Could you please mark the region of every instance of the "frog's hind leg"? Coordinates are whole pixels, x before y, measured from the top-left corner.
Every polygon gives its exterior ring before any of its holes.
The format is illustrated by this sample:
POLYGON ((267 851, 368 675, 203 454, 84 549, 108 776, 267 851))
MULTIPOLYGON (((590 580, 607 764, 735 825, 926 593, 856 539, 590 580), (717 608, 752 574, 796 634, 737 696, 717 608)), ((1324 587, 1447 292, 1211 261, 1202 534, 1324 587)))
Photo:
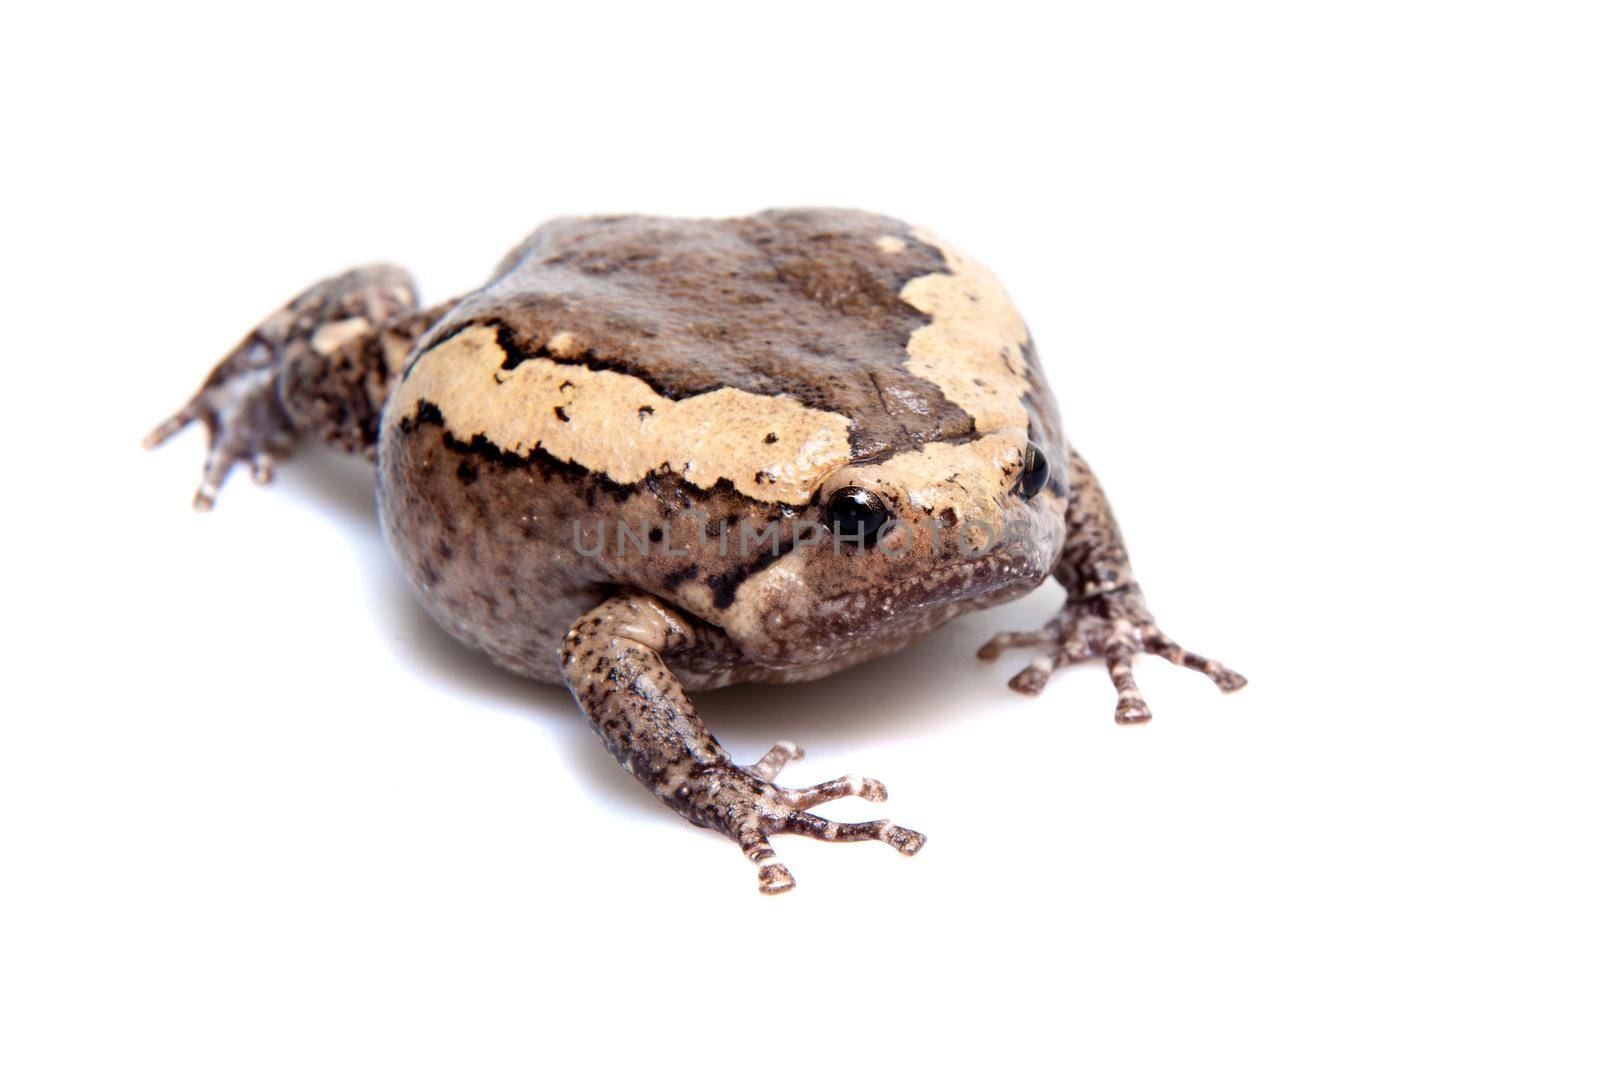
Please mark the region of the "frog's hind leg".
POLYGON ((1157 628, 1131 570, 1123 540, 1100 484, 1082 457, 1073 452, 1069 464, 1070 497, 1067 512, 1068 541, 1054 573, 1068 593, 1067 602, 1055 617, 1039 630, 998 634, 977 652, 981 659, 993 659, 1006 649, 1022 647, 1042 650, 1009 684, 1014 690, 1029 694, 1039 693, 1056 669, 1093 659, 1103 659, 1117 692, 1116 720, 1126 724, 1146 722, 1152 716, 1133 677, 1133 658, 1138 652, 1150 653, 1206 675, 1225 693, 1244 687, 1247 679, 1216 661, 1191 653, 1157 628))
POLYGON ((202 424, 209 438, 204 472, 193 502, 199 510, 209 509, 233 466, 247 464, 259 482, 271 480, 273 462, 286 456, 300 436, 312 436, 350 452, 371 458, 374 454, 382 405, 409 346, 450 307, 419 310, 412 280, 401 268, 380 265, 355 269, 315 284, 259 324, 220 361, 190 400, 148 435, 145 446, 154 448, 193 422, 202 424))
POLYGON ((695 824, 717 830, 736 842, 749 860, 757 865, 759 891, 770 895, 787 891, 796 883, 771 846, 771 835, 798 834, 832 842, 881 840, 907 856, 918 852, 926 837, 886 821, 840 823, 811 814, 808 808, 849 795, 880 802, 888 797, 882 783, 853 774, 808 788, 786 789, 771 782, 783 765, 803 755, 797 745, 782 741, 751 767, 739 767, 706 729, 663 657, 686 651, 705 638, 695 624, 646 594, 624 591, 580 618, 564 638, 561 659, 567 683, 596 733, 620 763, 670 807, 695 824))

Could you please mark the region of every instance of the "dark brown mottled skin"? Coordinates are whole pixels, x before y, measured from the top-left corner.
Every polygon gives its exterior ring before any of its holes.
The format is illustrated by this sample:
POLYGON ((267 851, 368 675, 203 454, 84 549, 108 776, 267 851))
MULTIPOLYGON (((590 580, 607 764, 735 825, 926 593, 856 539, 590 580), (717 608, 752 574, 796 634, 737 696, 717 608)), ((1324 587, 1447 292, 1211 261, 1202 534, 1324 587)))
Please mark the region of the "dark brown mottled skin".
POLYGON ((986 659, 1014 646, 1041 650, 1012 686, 1036 694, 1060 665, 1103 658, 1117 687, 1119 722, 1150 717, 1132 678, 1132 656, 1147 651, 1207 674, 1225 691, 1244 685, 1243 677, 1182 649, 1153 625, 1099 483, 1061 435, 1054 405, 1023 327, 989 275, 927 234, 890 219, 853 211, 792 210, 722 221, 620 217, 554 220, 508 254, 484 288, 438 307, 419 310, 408 274, 390 266, 358 269, 316 285, 245 338, 151 442, 200 420, 212 439, 198 504, 208 507, 232 464, 248 462, 261 479, 301 435, 377 459, 379 512, 387 539, 424 606, 443 627, 515 672, 567 685, 609 751, 656 795, 692 822, 724 832, 758 865, 764 893, 794 885, 767 838, 792 832, 834 841, 880 839, 911 855, 925 838, 886 821, 846 825, 810 814, 810 807, 844 795, 884 800, 883 785, 854 775, 803 790, 778 787, 771 778, 799 749, 784 742, 751 767, 737 766, 706 729, 684 691, 739 682, 812 679, 902 647, 958 614, 1019 596, 1054 574, 1069 594, 1065 608, 1040 631, 999 635, 979 652, 986 659), (896 522, 864 545, 814 536, 838 490, 868 488, 896 522), (982 538, 956 527, 982 523, 982 538))

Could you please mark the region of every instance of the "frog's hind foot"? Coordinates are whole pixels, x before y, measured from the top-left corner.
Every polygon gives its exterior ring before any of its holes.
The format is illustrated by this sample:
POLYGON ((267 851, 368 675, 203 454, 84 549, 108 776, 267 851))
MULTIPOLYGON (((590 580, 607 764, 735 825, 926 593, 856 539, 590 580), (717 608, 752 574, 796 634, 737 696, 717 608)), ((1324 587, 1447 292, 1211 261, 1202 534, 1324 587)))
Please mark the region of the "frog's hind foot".
POLYGON ((1116 722, 1132 725, 1148 721, 1152 715, 1134 680, 1132 665, 1136 653, 1150 653, 1207 676, 1225 693, 1245 687, 1245 677, 1215 661, 1192 653, 1168 637, 1155 624, 1136 584, 1067 603, 1058 615, 1039 630, 1000 633, 978 650, 978 657, 991 661, 1010 648, 1039 648, 1044 650, 1024 669, 1009 681, 1010 688, 1030 696, 1039 693, 1056 669, 1094 659, 1103 659, 1117 691, 1116 722))
POLYGON ((396 267, 374 266, 352 270, 315 284, 265 320, 219 362, 191 399, 145 438, 145 447, 155 448, 192 423, 203 424, 209 437, 204 472, 193 502, 198 510, 209 510, 234 465, 248 464, 258 482, 270 481, 274 461, 288 455, 298 436, 310 433, 348 451, 369 456, 374 452, 381 410, 391 376, 390 357, 428 324, 426 317, 408 316, 417 300, 408 274, 396 267))
POLYGON ((796 880, 778 859, 769 839, 774 834, 794 834, 835 842, 879 840, 907 856, 916 854, 927 841, 924 835, 884 820, 856 823, 837 822, 811 814, 808 809, 832 800, 853 796, 873 802, 885 802, 888 793, 880 781, 858 775, 847 775, 812 786, 791 789, 777 786, 771 780, 787 762, 800 759, 804 752, 791 742, 779 742, 757 763, 745 768, 716 768, 703 773, 696 788, 680 799, 687 801, 697 794, 705 803, 690 815, 697 821, 711 822, 738 843, 748 859, 758 866, 758 888, 766 895, 781 893, 793 888, 796 880))
POLYGON ((203 424, 208 438, 203 476, 193 499, 196 510, 210 510, 224 481, 236 464, 247 463, 257 483, 265 484, 271 480, 274 461, 289 455, 295 440, 295 431, 279 400, 276 385, 276 357, 262 344, 248 339, 219 364, 192 399, 152 431, 143 442, 146 448, 157 447, 193 422, 203 424))

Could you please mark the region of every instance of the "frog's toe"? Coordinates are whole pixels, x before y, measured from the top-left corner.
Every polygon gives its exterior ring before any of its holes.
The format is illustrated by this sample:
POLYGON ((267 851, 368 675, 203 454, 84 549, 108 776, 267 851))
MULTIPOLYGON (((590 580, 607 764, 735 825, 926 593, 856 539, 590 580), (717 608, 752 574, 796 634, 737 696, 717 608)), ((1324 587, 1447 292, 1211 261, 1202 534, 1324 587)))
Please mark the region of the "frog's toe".
POLYGON ((996 634, 977 651, 976 656, 982 660, 991 661, 999 657, 1002 652, 1015 648, 1032 648, 1051 643, 1056 639, 1056 635, 1047 628, 1025 631, 1005 631, 996 634))
POLYGON ((887 820, 853 823, 836 822, 802 811, 793 811, 787 815, 780 832, 794 834, 832 842, 848 842, 872 840, 883 841, 904 855, 915 855, 926 843, 926 835, 894 824, 887 820))
POLYGON ((164 420, 147 434, 141 443, 145 449, 155 449, 199 418, 200 414, 196 400, 191 401, 164 420))
POLYGON ((1189 651, 1172 640, 1151 624, 1140 631, 1144 650, 1162 657, 1175 664, 1206 675, 1222 692, 1233 692, 1246 686, 1249 682, 1243 675, 1226 667, 1218 661, 1206 658, 1189 651))
POLYGON ((1056 657, 1047 655, 1038 657, 1009 680, 1008 686, 1015 691, 1030 696, 1036 695, 1042 691, 1057 666, 1056 657))
MULTIPOLYGON (((812 786, 793 789, 780 787, 780 792, 786 802, 796 808, 804 810, 832 800, 848 797, 859 797, 872 802, 884 802, 888 796, 886 787, 877 779, 851 774, 812 786)), ((744 769, 757 778, 771 784, 787 763, 804 759, 804 750, 793 741, 779 741, 762 758, 744 769)))
POLYGON ((1127 725, 1141 724, 1149 721, 1152 715, 1134 679, 1132 665, 1132 652, 1125 648, 1108 652, 1105 657, 1106 666, 1117 692, 1115 719, 1117 723, 1127 725))
POLYGON ((259 453, 249 458, 252 478, 258 485, 267 485, 273 481, 275 474, 275 458, 269 453, 259 453))
POLYGON ((851 796, 859 797, 874 803, 886 801, 888 796, 886 787, 878 780, 857 775, 848 775, 820 784, 798 789, 785 789, 784 794, 787 800, 797 808, 805 810, 829 801, 851 796))
POLYGON ((1083 637, 1075 632, 1063 634, 1057 630, 1036 632, 1042 635, 1042 640, 1030 643, 1036 645, 1048 642, 1052 647, 1032 660, 1028 666, 1009 679, 1008 686, 1017 692, 1032 696, 1041 692, 1052 675, 1063 667, 1093 659, 1097 654, 1083 637))
POLYGON ((788 891, 794 887, 797 881, 782 863, 775 862, 761 868, 759 872, 759 891, 766 895, 777 895, 788 891))
POLYGON ((221 448, 219 440, 221 429, 216 411, 208 405, 204 389, 179 410, 163 421, 147 434, 142 443, 145 449, 158 448, 191 424, 198 423, 205 428, 207 441, 205 462, 201 482, 192 501, 196 510, 210 510, 220 489, 237 457, 231 457, 221 448))
POLYGON ((794 888, 796 881, 787 868, 778 859, 766 835, 752 824, 740 831, 737 841, 747 858, 758 866, 758 888, 763 895, 776 895, 794 888))
POLYGON ((798 761, 804 758, 804 750, 792 741, 779 741, 759 760, 747 768, 754 776, 770 782, 790 761, 798 761))

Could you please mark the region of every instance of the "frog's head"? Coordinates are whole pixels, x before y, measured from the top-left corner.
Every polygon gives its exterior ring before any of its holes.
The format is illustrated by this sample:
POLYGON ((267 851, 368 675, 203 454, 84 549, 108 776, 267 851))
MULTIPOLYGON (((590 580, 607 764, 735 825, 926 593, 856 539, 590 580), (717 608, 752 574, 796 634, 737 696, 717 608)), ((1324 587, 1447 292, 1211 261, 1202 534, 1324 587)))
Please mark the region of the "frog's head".
POLYGON ((959 443, 936 442, 837 469, 821 480, 809 506, 785 528, 786 550, 773 558, 753 556, 733 603, 716 620, 749 657, 769 667, 803 669, 830 661, 851 660, 859 650, 907 641, 960 612, 1014 598, 1034 588, 1048 576, 1063 544, 1066 482, 1062 447, 1055 440, 1030 440, 1026 429, 1005 429, 959 443))

